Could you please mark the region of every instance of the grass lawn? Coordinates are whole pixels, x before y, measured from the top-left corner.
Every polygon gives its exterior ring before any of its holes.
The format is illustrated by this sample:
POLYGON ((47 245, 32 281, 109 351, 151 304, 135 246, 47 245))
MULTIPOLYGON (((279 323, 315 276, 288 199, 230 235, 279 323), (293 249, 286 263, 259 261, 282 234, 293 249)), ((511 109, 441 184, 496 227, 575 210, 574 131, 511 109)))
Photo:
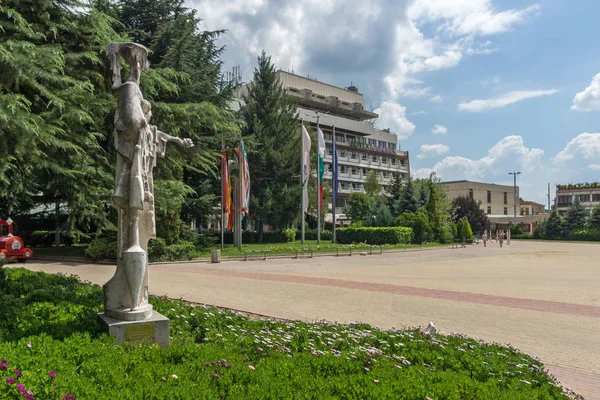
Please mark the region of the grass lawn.
POLYGON ((100 287, 79 282, 77 278, 6 268, 0 270, 0 351, 0 399, 53 399, 66 398, 89 399, 440 399, 566 399, 561 390, 545 372, 540 362, 512 348, 480 342, 455 335, 429 337, 417 329, 383 331, 362 323, 342 324, 250 319, 239 313, 156 298, 151 299, 155 309, 170 318, 172 341, 168 350, 144 343, 114 345, 111 338, 100 332, 96 313, 102 309, 102 292, 100 287))

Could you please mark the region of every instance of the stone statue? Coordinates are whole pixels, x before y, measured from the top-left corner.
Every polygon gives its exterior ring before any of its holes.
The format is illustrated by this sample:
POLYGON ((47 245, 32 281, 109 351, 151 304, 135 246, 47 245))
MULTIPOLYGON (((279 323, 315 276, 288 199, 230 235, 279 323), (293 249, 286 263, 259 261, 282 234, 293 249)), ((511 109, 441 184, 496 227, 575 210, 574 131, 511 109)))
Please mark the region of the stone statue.
POLYGON ((112 202, 118 213, 118 229, 117 268, 115 274, 104 286, 104 312, 108 317, 125 321, 140 321, 150 319, 153 314, 152 305, 148 303, 148 275, 147 248, 149 239, 156 237, 154 202, 153 173, 157 157, 164 157, 167 142, 174 142, 186 148, 194 146, 192 141, 168 135, 149 123, 152 115, 150 103, 143 98, 139 85, 141 72, 148 70, 147 50, 144 46, 134 43, 110 43, 106 51, 112 74, 113 90, 117 99, 117 107, 114 120, 115 126, 115 147, 117 151, 116 180, 112 202), (130 71, 128 79, 123 83, 121 77, 121 57, 129 65, 130 71))

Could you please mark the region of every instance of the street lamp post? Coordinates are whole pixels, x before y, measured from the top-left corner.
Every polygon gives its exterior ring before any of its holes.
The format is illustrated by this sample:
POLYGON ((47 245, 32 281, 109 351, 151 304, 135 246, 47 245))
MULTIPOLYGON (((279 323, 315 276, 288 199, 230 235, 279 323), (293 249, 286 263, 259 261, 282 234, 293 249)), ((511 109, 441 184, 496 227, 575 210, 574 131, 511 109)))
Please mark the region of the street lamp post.
POLYGON ((517 194, 516 190, 517 186, 516 183, 517 179, 517 175, 521 174, 521 172, 510 172, 509 175, 513 175, 514 179, 514 216, 513 223, 516 224, 517 216, 517 194))

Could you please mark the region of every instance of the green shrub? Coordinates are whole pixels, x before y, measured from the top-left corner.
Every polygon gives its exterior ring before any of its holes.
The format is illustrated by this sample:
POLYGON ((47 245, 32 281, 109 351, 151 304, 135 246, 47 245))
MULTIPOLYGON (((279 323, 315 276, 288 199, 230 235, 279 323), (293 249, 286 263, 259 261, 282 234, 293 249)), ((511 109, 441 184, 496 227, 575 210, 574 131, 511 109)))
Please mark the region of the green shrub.
MULTIPOLYGON (((55 244, 55 230, 36 230, 28 234, 23 234, 22 238, 26 245, 32 247, 49 247, 55 244)), ((74 243, 75 239, 70 233, 69 231, 61 231, 60 235, 61 237, 61 244, 66 246, 70 246, 74 243)))
POLYGON ((460 233, 461 240, 462 239, 466 240, 465 241, 470 243, 474 241, 474 238, 471 226, 466 216, 461 219, 462 221, 462 225, 460 233))
POLYGON ((285 242, 294 242, 296 238, 296 233, 295 229, 291 228, 288 228, 283 231, 283 235, 285 239, 285 242))
POLYGON ((94 260, 113 259, 117 258, 117 241, 111 241, 106 238, 96 238, 90 242, 89 246, 86 248, 85 253, 86 257, 94 260))
POLYGON ((590 229, 584 228, 582 229, 578 229, 570 232, 569 237, 570 240, 585 241, 600 241, 600 233, 594 229, 590 229))
POLYGON ((429 225, 427 214, 422 211, 418 211, 413 213, 404 213, 397 217, 395 221, 396 226, 407 227, 412 228, 413 237, 411 241, 417 244, 421 244, 426 241, 431 233, 431 229, 429 225))
POLYGON ((412 229, 407 227, 360 227, 356 228, 351 226, 347 228, 340 228, 336 230, 336 236, 337 242, 345 244, 356 243, 379 244, 409 244, 411 241, 413 236, 412 229))
MULTIPOLYGON (((308 240, 317 240, 317 229, 309 229, 305 231, 305 239, 308 240)), ((321 233, 321 240, 331 240, 332 238, 332 232, 329 230, 322 230, 321 233)))
POLYGON ((198 252, 194 243, 180 240, 179 243, 167 245, 165 240, 161 238, 157 238, 149 241, 148 256, 150 262, 167 261, 190 260, 198 256, 198 252))
POLYGON ((524 240, 535 239, 537 238, 532 235, 527 234, 513 235, 511 233, 511 239, 520 240, 524 240))
POLYGON ((167 246, 165 240, 161 238, 156 238, 149 241, 148 248, 148 257, 150 261, 159 261, 165 258, 167 250, 166 251, 167 246))
POLYGON ((510 231, 511 229, 511 238, 516 235, 523 235, 524 233, 523 229, 518 225, 512 225, 510 231))

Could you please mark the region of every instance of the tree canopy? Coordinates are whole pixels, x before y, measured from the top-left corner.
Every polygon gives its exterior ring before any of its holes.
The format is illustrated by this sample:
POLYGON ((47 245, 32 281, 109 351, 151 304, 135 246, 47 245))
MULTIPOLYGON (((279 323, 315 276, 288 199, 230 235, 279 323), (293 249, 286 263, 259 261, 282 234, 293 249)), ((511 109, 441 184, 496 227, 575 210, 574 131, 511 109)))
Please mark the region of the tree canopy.
POLYGON ((480 234, 484 232, 489 227, 489 222, 487 216, 481 208, 481 202, 476 202, 473 198, 466 196, 458 196, 452 200, 452 205, 455 210, 455 222, 464 217, 468 220, 473 232, 480 234))

